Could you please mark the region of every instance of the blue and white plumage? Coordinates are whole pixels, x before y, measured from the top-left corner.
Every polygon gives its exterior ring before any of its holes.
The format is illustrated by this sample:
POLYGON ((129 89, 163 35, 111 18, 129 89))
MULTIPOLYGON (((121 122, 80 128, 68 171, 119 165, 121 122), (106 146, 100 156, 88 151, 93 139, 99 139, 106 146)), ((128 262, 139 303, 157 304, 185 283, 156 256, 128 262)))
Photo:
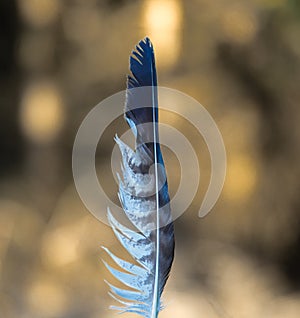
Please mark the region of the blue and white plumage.
POLYGON ((126 100, 124 114, 127 121, 135 136, 136 144, 134 151, 117 137, 115 139, 120 149, 122 156, 122 170, 123 178, 119 178, 119 198, 125 213, 127 217, 136 229, 136 231, 130 229, 119 223, 108 209, 108 220, 116 236, 123 246, 135 260, 138 265, 132 264, 115 256, 108 249, 104 248, 113 260, 123 271, 118 270, 104 262, 109 271, 120 281, 125 285, 129 286, 132 290, 118 288, 108 283, 111 290, 111 296, 120 303, 120 307, 112 306, 111 308, 124 312, 134 312, 146 318, 156 318, 162 307, 161 296, 170 271, 174 255, 174 232, 170 208, 168 188, 163 160, 158 138, 158 112, 157 81, 153 47, 150 41, 147 37, 137 45, 130 58, 130 69, 132 74, 128 76, 126 100))

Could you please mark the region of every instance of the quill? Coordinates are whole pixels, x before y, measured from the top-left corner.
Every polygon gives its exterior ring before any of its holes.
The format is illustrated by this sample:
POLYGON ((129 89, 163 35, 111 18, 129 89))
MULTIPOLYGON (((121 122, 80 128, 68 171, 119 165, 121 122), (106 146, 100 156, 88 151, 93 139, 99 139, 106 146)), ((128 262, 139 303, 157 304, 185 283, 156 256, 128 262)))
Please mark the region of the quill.
POLYGON ((110 287, 110 295, 122 305, 118 306, 111 306, 111 308, 124 312, 134 312, 146 318, 156 318, 163 307, 161 300, 161 296, 170 271, 174 255, 174 232, 170 208, 170 202, 166 174, 158 137, 158 109, 157 80, 153 47, 150 39, 146 38, 138 43, 130 58, 130 65, 131 75, 128 75, 124 116, 134 134, 136 142, 135 150, 131 149, 116 136, 115 140, 119 147, 122 155, 122 179, 119 175, 119 198, 126 216, 136 229, 135 231, 124 226, 116 219, 108 208, 108 220, 116 236, 120 242, 138 264, 133 264, 117 257, 107 249, 103 247, 112 259, 123 271, 104 263, 108 270, 120 281, 132 289, 122 289, 108 283, 110 287))

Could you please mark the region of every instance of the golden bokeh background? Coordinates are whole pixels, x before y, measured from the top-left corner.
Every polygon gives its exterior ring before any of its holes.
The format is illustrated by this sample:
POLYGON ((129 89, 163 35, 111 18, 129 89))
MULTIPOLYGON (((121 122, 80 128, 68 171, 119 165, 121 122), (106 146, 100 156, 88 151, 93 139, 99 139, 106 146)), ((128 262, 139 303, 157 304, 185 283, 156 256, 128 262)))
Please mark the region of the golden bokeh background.
MULTIPOLYGON (((115 238, 110 228, 96 220, 85 208, 76 191, 72 177, 71 159, 73 142, 79 125, 89 111, 104 98, 125 88, 129 54, 139 40, 148 35, 154 44, 160 85, 177 89, 193 97, 206 107, 215 120, 223 136, 228 157, 227 176, 222 195, 211 213, 203 219, 198 218, 198 210, 210 178, 210 162, 207 148, 199 133, 180 117, 161 113, 162 122, 172 125, 186 135, 198 155, 201 172, 201 183, 196 196, 186 213, 175 222, 176 238, 176 258, 164 296, 166 308, 159 317, 220 318, 298 318, 300 314, 300 167, 299 162, 300 146, 300 6, 297 0, 187 0, 2 0, 0 6, 0 150, 0 318, 87 318, 114 317, 115 313, 107 309, 113 302, 107 294, 108 288, 103 279, 114 281, 100 260, 106 256, 100 248, 103 244, 120 256, 128 257, 115 238)), ((117 186, 108 169, 116 124, 106 136, 97 154, 99 177, 115 200, 117 186)), ((179 163, 173 153, 164 149, 171 194, 175 194, 179 181, 179 163)))

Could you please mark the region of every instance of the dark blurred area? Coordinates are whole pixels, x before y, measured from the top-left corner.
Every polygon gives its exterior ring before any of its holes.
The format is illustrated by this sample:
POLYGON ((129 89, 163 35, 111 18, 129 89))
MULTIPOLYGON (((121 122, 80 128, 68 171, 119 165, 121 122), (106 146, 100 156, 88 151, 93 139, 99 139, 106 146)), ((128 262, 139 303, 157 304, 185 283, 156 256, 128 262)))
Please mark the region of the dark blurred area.
MULTIPOLYGON (((0 5, 0 294, 0 318, 39 318, 112 317, 116 314, 107 310, 112 301, 107 294, 108 288, 102 279, 110 277, 100 259, 104 256, 100 246, 108 246, 120 256, 126 257, 109 227, 98 221, 85 208, 76 191, 72 177, 72 147, 78 127, 89 111, 104 98, 125 88, 129 54, 139 40, 148 35, 154 44, 160 85, 177 89, 193 97, 206 107, 216 122, 224 138, 228 161, 226 181, 221 197, 211 213, 203 219, 198 219, 198 210, 209 182, 210 160, 204 141, 180 118, 161 115, 162 121, 173 125, 188 137, 199 157, 202 180, 197 195, 186 213, 175 222, 176 238, 176 258, 165 293, 166 307, 160 317, 177 317, 298 318, 300 314, 300 167, 299 163, 300 145, 300 6, 297 0, 229 0, 225 1, 191 0, 1 0, 0 5)), ((106 169, 113 143, 113 133, 107 135, 97 155, 98 170, 107 188, 117 189, 115 182, 106 169)), ((165 157, 171 194, 175 193, 178 183, 178 161, 166 148, 165 157)))

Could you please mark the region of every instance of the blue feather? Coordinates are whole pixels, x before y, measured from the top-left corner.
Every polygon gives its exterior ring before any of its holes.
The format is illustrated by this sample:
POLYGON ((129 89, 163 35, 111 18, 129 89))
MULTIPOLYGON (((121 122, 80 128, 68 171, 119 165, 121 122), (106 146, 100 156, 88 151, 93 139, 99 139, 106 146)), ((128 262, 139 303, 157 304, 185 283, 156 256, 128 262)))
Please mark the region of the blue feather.
POLYGON ((108 220, 116 236, 120 242, 138 264, 136 265, 119 258, 105 248, 105 250, 122 271, 118 270, 104 262, 108 270, 121 282, 134 290, 129 290, 116 287, 108 283, 111 290, 110 295, 122 305, 110 307, 121 312, 134 312, 146 318, 156 318, 162 307, 161 296, 169 275, 174 255, 174 232, 170 208, 170 202, 164 164, 158 137, 158 111, 157 80, 153 47, 150 41, 147 37, 137 45, 130 58, 130 69, 132 74, 128 76, 124 116, 135 136, 136 142, 135 150, 131 149, 116 136, 116 140, 122 155, 122 170, 123 178, 119 177, 119 198, 125 213, 127 217, 136 229, 136 231, 130 229, 119 223, 108 209, 108 220))

